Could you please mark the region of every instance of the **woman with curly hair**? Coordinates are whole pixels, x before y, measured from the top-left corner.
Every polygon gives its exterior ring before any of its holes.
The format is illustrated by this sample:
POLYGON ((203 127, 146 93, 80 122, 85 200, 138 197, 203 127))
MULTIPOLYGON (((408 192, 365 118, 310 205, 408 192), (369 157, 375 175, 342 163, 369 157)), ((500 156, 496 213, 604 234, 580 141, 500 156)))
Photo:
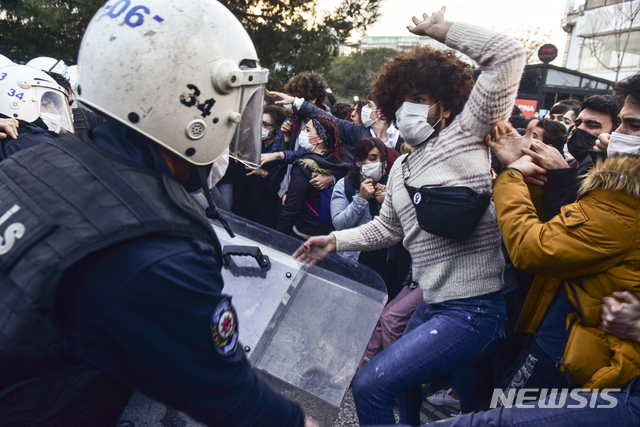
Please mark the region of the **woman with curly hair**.
POLYGON ((325 234, 332 230, 330 211, 330 193, 324 193, 312 186, 310 182, 315 174, 330 176, 336 175, 343 176, 347 174, 352 165, 352 158, 350 154, 342 149, 342 143, 335 122, 328 116, 324 114, 319 114, 311 118, 299 136, 300 147, 306 151, 299 160, 293 164, 291 171, 291 178, 286 198, 276 224, 275 230, 304 239, 314 236, 325 234))
MULTIPOLYGON (((420 48, 386 62, 371 92, 385 117, 394 118, 406 143, 412 146, 410 153, 399 158, 390 172, 385 199, 378 216, 368 223, 359 227, 309 239, 294 255, 305 262, 314 263, 333 251, 352 251, 387 247, 401 241, 410 253, 413 264, 413 278, 422 290, 423 300, 409 322, 402 337, 365 364, 354 379, 353 389, 360 425, 394 424, 393 400, 397 395, 401 424, 420 425, 421 385, 452 373, 470 372, 468 368, 490 352, 503 336, 506 325, 506 306, 502 294, 504 261, 501 250, 501 238, 491 194, 490 154, 484 141, 496 123, 509 115, 514 103, 525 62, 525 51, 520 43, 502 34, 471 25, 446 21, 443 8, 431 16, 424 14, 424 19, 412 18, 416 26, 408 28, 415 34, 433 38, 468 55, 484 68, 474 87, 472 69, 449 52, 420 48), (462 200, 473 207, 473 214, 454 221, 449 218, 459 211, 456 195, 463 192, 462 200)), ((472 384, 468 377, 455 384, 461 393, 463 411, 476 410, 480 402, 465 400, 463 387, 472 384)), ((476 393, 466 393, 468 398, 476 398, 476 393)))

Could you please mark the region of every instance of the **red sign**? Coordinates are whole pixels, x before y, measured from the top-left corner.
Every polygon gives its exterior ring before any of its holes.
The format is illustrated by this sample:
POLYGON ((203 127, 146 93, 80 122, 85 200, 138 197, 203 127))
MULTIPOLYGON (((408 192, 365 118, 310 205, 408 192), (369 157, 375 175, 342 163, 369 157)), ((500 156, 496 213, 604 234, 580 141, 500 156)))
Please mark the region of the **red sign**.
POLYGON ((515 104, 523 113, 526 118, 530 119, 534 117, 534 114, 537 110, 538 100, 522 99, 516 99, 515 104))
POLYGON ((549 63, 556 59, 558 54, 557 48, 552 44, 546 44, 541 46, 538 52, 538 58, 544 63, 549 63))

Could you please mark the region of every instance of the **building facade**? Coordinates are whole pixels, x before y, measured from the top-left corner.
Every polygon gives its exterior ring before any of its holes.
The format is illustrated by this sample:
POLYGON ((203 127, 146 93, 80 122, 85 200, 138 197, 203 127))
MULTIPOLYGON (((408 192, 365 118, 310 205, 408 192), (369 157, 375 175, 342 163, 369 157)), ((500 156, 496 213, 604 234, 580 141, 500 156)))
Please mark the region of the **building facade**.
POLYGON ((640 71, 640 0, 566 0, 566 9, 562 24, 563 29, 568 34, 563 63, 564 67, 597 77, 613 81, 621 80, 640 71))

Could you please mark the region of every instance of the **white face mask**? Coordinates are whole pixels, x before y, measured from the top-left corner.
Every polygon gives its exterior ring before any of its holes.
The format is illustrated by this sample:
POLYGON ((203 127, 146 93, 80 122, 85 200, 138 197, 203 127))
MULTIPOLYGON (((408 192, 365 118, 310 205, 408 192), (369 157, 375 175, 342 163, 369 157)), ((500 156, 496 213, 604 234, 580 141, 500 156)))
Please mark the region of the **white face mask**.
POLYGON ((270 138, 270 131, 267 129, 263 127, 262 128, 262 132, 261 130, 262 136, 262 140, 264 141, 270 138))
POLYGON ((371 119, 371 113, 375 111, 380 111, 378 110, 373 110, 365 106, 363 106, 361 110, 361 116, 362 124, 367 128, 371 126, 379 117, 374 120, 371 119))
POLYGON ((47 126, 49 130, 56 133, 60 133, 61 127, 61 120, 60 115, 42 112, 40 115, 42 119, 47 126))
POLYGON ((610 156, 623 153, 627 154, 640 155, 640 136, 636 136, 613 132, 611 136, 609 144, 607 148, 607 155, 610 156))
POLYGON ((403 103, 396 113, 396 123, 401 135, 406 143, 411 146, 416 146, 426 141, 435 131, 434 127, 439 123, 442 117, 432 126, 427 120, 429 110, 437 105, 439 101, 432 106, 407 102, 403 103))
MULTIPOLYGON (((311 144, 310 141, 311 137, 310 139, 309 134, 303 131, 299 134, 298 139, 298 141, 301 149, 310 152, 314 150, 317 144, 311 144)), ((316 136, 312 138, 319 138, 316 136)))
POLYGON ((363 164, 361 168, 361 173, 364 179, 371 179, 377 182, 382 178, 383 173, 382 162, 375 162, 377 163, 363 164))

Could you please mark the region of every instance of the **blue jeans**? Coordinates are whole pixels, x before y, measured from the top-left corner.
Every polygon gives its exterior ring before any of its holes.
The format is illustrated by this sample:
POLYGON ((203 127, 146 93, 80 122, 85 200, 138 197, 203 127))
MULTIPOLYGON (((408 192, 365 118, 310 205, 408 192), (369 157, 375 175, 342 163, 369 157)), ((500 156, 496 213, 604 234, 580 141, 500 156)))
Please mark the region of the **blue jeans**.
POLYGON ((483 296, 434 304, 429 304, 423 301, 418 307, 409 322, 402 337, 376 356, 361 368, 353 383, 353 392, 360 425, 394 424, 393 399, 397 396, 401 422, 416 426, 420 424, 419 417, 421 402, 421 384, 437 379, 473 362, 489 352, 504 335, 507 323, 505 302, 501 294, 496 293, 483 296))
MULTIPOLYGON (((568 405, 585 406, 583 401, 574 399, 571 395, 567 395, 566 404, 561 408, 540 408, 540 402, 526 402, 526 405, 534 408, 524 408, 513 406, 509 408, 503 407, 484 412, 465 414, 444 422, 440 421, 436 426, 441 427, 501 426, 526 427, 533 426, 556 427, 611 426, 622 427, 634 427, 640 425, 640 378, 636 378, 633 382, 619 393, 609 393, 609 399, 603 399, 600 395, 592 402, 591 394, 580 393, 589 403, 583 408, 567 408, 568 405), (615 408, 597 408, 601 405, 612 405, 611 398, 615 398, 615 408)), ((554 397, 554 401, 558 403, 558 397, 554 397)), ((547 403, 551 396, 544 399, 547 403)))

